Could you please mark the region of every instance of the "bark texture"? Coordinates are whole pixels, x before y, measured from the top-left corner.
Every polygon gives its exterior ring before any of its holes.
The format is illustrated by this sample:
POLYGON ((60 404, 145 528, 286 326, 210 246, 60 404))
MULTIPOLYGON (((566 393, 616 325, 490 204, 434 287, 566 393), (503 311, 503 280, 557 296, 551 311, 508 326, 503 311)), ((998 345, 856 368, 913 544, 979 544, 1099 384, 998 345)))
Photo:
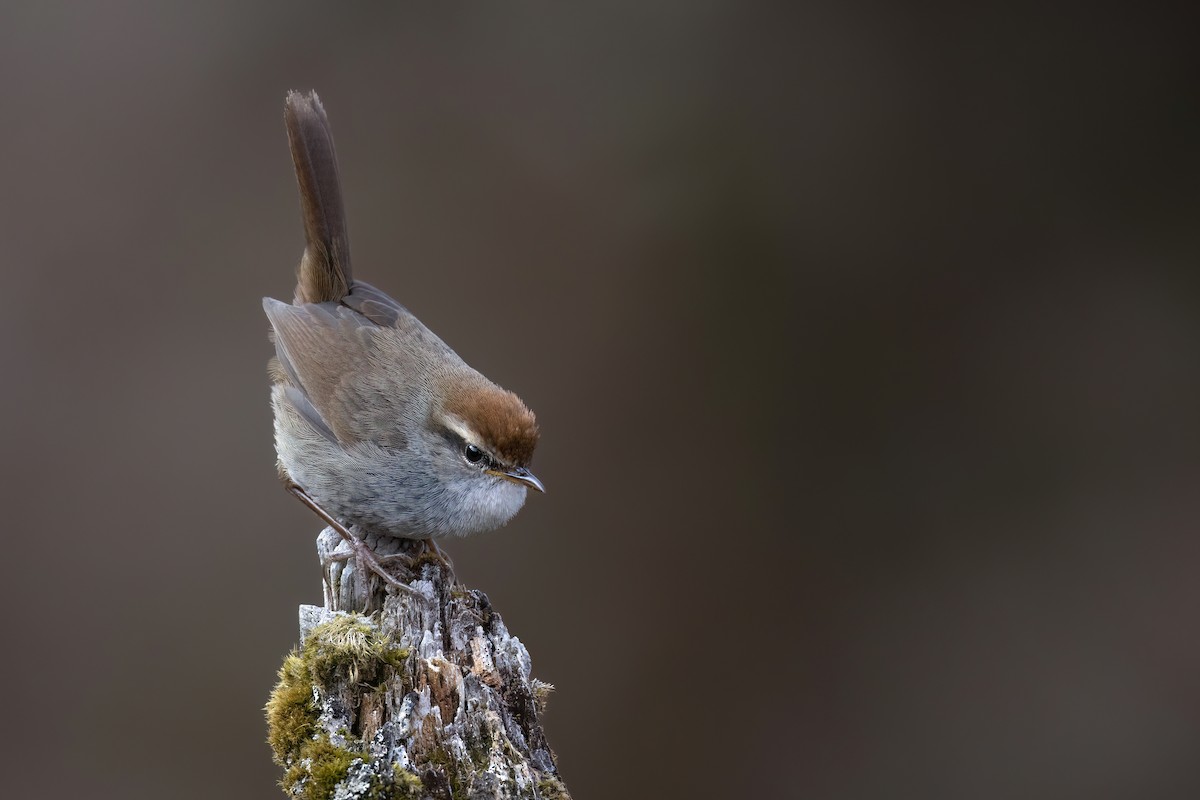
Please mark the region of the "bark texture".
POLYGON ((396 559, 387 566, 414 591, 390 589, 351 559, 338 561, 346 545, 328 528, 318 538, 318 551, 325 566, 325 607, 300 607, 301 644, 285 661, 268 705, 269 738, 277 761, 286 771, 281 784, 289 796, 313 800, 365 798, 569 798, 538 720, 551 687, 532 678, 530 656, 520 640, 511 635, 483 592, 456 585, 447 566, 431 554, 412 556, 419 544, 389 537, 367 542, 380 554, 410 555, 411 565, 396 559))

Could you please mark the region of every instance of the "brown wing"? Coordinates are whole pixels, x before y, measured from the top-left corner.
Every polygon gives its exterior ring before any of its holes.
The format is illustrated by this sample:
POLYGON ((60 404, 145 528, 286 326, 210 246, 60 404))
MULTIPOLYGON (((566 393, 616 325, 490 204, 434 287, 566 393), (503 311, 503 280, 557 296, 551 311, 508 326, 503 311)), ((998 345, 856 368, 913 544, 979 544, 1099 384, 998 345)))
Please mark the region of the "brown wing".
MULTIPOLYGON (((286 377, 319 418, 320 422, 345 446, 368 440, 384 446, 400 448, 406 444, 400 420, 422 414, 421 408, 429 388, 422 376, 428 373, 424 354, 397 351, 395 339, 368 319, 352 310, 333 303, 292 305, 264 297, 264 309, 274 329, 276 353, 286 377), (414 364, 414 370, 404 370, 404 364, 414 364)), ((308 417, 304 402, 292 404, 308 417)))
POLYGON ((382 291, 362 281, 354 280, 352 290, 341 302, 381 327, 396 329, 403 332, 422 347, 434 352, 439 352, 457 359, 457 354, 400 303, 382 291))

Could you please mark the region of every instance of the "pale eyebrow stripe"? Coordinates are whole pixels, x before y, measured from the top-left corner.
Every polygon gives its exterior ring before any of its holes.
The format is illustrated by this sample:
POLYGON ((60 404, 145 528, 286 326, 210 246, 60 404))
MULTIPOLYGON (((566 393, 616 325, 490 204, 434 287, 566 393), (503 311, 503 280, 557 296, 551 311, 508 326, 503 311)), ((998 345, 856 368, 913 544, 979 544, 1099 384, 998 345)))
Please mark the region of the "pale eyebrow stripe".
POLYGON ((481 446, 481 439, 477 433, 458 417, 447 415, 444 419, 444 425, 459 436, 468 443, 475 444, 481 446))

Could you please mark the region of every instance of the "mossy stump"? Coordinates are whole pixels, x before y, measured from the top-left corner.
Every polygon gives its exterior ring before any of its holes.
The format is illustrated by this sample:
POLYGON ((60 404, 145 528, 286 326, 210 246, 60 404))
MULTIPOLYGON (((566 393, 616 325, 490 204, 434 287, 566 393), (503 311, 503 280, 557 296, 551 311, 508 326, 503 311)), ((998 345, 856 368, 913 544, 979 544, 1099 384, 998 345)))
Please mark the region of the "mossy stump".
MULTIPOLYGON (((267 706, 269 741, 278 764, 286 771, 280 785, 288 796, 304 800, 412 798, 510 798, 569 799, 539 722, 551 686, 530 677, 530 657, 524 645, 509 633, 483 593, 454 584, 451 572, 436 557, 417 556, 412 567, 395 566, 396 572, 415 592, 386 591, 378 579, 365 580, 353 561, 330 560, 342 552, 337 534, 326 529, 317 540, 325 571, 325 607, 300 607, 301 645, 286 657, 267 706)), ((380 555, 404 553, 414 544, 391 537, 369 542, 380 555)))

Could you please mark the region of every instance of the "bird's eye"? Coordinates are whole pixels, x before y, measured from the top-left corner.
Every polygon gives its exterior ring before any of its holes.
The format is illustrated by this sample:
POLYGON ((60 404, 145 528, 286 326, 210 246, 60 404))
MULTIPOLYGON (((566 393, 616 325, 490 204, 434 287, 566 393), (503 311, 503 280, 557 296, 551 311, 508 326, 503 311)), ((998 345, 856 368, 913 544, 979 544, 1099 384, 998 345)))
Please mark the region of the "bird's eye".
POLYGON ((473 464, 478 463, 484 458, 484 454, 482 450, 473 444, 467 444, 464 449, 464 456, 468 462, 473 464))

